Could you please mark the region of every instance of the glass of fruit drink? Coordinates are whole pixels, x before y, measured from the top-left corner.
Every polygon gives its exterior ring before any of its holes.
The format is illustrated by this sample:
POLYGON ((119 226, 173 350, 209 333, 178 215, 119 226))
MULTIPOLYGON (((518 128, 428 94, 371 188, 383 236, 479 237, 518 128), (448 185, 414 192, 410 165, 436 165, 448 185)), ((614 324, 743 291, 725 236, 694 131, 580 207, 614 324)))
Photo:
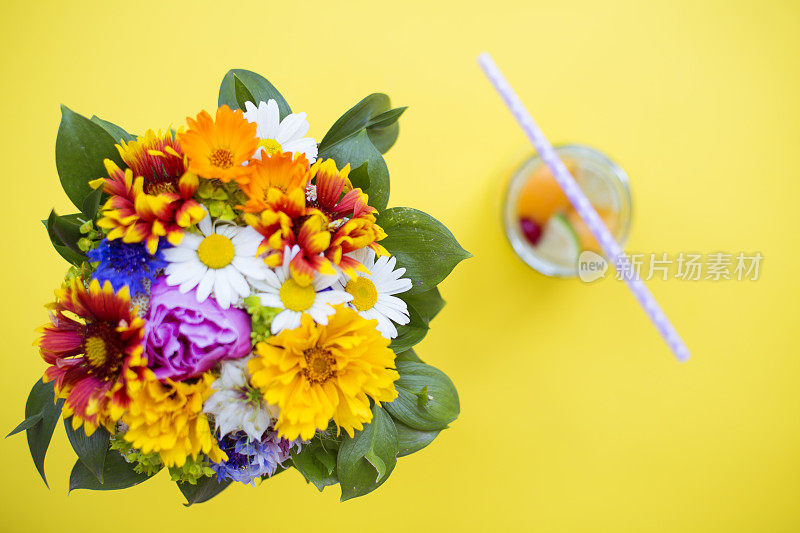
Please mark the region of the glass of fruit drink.
MULTIPOLYGON (((533 269, 548 276, 569 277, 577 275, 579 254, 587 250, 602 254, 600 247, 583 221, 573 208, 547 167, 539 157, 533 155, 523 163, 511 178, 504 205, 504 220, 507 237, 518 256, 533 269)), ((556 151, 620 245, 624 246, 631 224, 631 197, 628 177, 624 170, 599 151, 581 145, 556 146, 556 151)))

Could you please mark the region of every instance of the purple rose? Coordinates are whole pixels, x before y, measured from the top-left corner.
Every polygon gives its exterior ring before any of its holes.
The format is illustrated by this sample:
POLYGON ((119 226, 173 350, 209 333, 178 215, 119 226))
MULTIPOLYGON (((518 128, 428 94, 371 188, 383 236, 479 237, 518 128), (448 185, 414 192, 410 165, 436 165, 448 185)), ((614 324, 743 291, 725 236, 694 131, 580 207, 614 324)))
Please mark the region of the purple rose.
POLYGON ((251 321, 248 313, 236 308, 222 309, 212 297, 198 303, 194 290, 183 295, 176 287, 167 286, 163 277, 152 288, 149 313, 144 332, 144 349, 149 365, 159 379, 182 380, 198 376, 222 360, 239 358, 251 353, 251 321))

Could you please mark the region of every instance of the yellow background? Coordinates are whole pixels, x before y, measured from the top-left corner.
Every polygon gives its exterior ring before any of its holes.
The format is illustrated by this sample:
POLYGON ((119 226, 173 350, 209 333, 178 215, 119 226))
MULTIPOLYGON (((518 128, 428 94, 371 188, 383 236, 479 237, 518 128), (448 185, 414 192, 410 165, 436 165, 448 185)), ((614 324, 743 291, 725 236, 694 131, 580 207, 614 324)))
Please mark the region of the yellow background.
POLYGON ((383 91, 410 110, 401 118, 401 137, 387 157, 392 179, 391 205, 416 206, 443 221, 475 257, 459 266, 442 287, 448 304, 417 352, 450 375, 461 393, 462 415, 430 448, 400 461, 390 480, 377 493, 340 505, 335 487, 320 494, 293 471, 254 489, 236 485, 211 502, 187 509, 165 474, 126 492, 65 492, 73 456, 60 425, 45 465, 53 488, 47 492, 28 457, 24 435, 0 441, 2 528, 11 531, 301 531, 351 530, 356 531, 796 531, 800 523, 800 414, 797 251, 796 244, 800 133, 800 6, 795 2, 678 1, 613 3, 591 1, 383 2, 6 2, 0 7, 2 223, 2 351, 0 428, 7 432, 20 421, 28 389, 45 367, 30 342, 66 266, 51 248, 40 221, 53 205, 63 213, 72 209, 59 187, 53 156, 61 102, 88 116, 93 113, 135 132, 181 123, 185 116, 215 106, 219 81, 229 67, 248 68, 267 76, 297 111, 306 111, 317 141, 340 114, 370 92, 383 91), (479 71, 474 59, 484 48, 491 51, 553 142, 586 142, 613 156, 631 175, 636 213, 628 249, 644 252, 761 252, 765 257, 758 282, 650 282, 650 286, 694 353, 691 363, 678 365, 622 285, 610 279, 592 285, 543 278, 517 260, 503 238, 499 207, 509 172, 529 150, 524 138, 479 71))

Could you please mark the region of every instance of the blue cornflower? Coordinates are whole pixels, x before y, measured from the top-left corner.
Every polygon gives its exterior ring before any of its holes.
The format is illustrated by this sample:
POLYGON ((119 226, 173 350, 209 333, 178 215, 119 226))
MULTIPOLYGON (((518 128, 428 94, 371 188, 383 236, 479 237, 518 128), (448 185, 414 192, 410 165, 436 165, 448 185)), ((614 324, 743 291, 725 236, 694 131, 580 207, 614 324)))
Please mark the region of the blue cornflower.
POLYGON ((165 268, 167 263, 163 258, 162 251, 169 245, 160 245, 155 255, 149 254, 143 243, 125 243, 120 239, 113 240, 103 239, 97 247, 87 253, 90 260, 99 264, 92 276, 102 284, 106 281, 110 281, 115 291, 119 291, 124 286, 128 286, 132 296, 137 293, 146 294, 147 290, 144 284, 145 280, 153 281, 159 270, 165 268))
POLYGON ((260 440, 251 440, 245 432, 239 431, 227 435, 219 441, 220 448, 228 455, 228 461, 210 465, 217 475, 218 481, 228 479, 242 483, 255 485, 255 480, 265 475, 268 477, 274 474, 278 466, 290 457, 292 448, 300 449, 301 441, 290 441, 279 437, 276 431, 271 429, 266 431, 260 440))

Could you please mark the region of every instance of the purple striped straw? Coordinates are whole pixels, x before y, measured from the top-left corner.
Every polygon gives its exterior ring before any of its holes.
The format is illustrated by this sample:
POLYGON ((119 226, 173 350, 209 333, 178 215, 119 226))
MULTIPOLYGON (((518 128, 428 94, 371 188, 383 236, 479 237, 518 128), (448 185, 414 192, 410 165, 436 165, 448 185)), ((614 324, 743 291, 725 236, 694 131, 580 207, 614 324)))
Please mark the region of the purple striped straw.
POLYGON ((683 362, 689 359, 691 353, 651 293, 640 279, 637 272, 631 268, 630 260, 600 218, 596 210, 591 204, 517 95, 498 68, 487 51, 478 56, 478 62, 487 77, 501 97, 541 158, 550 169, 557 182, 577 212, 601 246, 607 258, 622 275, 629 288, 673 353, 679 362, 683 362))

